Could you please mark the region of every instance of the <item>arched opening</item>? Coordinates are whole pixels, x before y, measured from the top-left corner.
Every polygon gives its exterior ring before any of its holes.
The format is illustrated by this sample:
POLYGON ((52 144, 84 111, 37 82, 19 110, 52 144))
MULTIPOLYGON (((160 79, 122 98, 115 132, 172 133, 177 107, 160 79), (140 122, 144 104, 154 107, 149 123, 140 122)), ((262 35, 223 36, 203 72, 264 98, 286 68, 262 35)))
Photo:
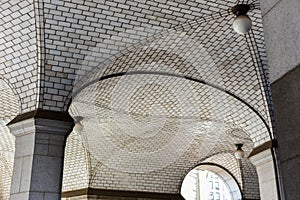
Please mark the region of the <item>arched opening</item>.
POLYGON ((236 180, 232 174, 224 168, 220 166, 213 164, 203 164, 191 170, 185 177, 182 184, 181 189, 181 194, 185 200, 238 200, 242 199, 242 194, 239 186, 236 180))

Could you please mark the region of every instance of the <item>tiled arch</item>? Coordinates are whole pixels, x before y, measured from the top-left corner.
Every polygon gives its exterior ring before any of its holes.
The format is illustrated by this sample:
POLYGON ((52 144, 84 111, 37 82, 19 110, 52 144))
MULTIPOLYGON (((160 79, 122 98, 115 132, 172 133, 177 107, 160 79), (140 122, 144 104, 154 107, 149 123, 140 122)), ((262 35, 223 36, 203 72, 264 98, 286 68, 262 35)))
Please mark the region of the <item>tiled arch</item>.
POLYGON ((3 199, 9 199, 9 194, 12 175, 13 167, 13 162, 15 146, 15 138, 10 132, 6 124, 11 120, 20 112, 19 107, 20 109, 18 98, 14 93, 10 86, 3 80, 0 79, 0 97, 1 101, 0 108, 0 153, 0 198, 3 199))

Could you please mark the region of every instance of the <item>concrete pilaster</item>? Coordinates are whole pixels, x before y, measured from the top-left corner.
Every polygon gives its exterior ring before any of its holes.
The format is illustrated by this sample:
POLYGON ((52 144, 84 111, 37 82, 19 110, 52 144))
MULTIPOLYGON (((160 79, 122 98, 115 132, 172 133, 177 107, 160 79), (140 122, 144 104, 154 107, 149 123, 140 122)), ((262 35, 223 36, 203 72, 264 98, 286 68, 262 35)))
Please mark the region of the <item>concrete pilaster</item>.
POLYGON ((249 158, 250 160, 256 168, 259 180, 260 196, 262 200, 279 200, 278 195, 276 179, 275 171, 272 154, 271 149, 267 149, 257 154, 252 156, 249 158))
POLYGON ((68 135, 71 131, 74 123, 69 119, 65 121, 53 119, 41 118, 36 116, 31 118, 9 124, 10 131, 16 138, 16 149, 14 163, 13 175, 11 189, 11 200, 23 200, 27 199, 34 200, 56 200, 61 199, 61 194, 62 178, 64 155, 65 142, 68 135))

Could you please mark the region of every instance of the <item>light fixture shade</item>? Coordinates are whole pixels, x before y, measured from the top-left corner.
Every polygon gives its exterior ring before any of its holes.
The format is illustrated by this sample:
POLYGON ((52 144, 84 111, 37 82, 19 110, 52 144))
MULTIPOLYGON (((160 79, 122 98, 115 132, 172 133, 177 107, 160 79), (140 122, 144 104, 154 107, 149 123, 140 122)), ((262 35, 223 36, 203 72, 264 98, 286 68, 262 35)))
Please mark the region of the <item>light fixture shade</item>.
POLYGON ((237 159, 240 159, 244 157, 244 151, 240 149, 237 149, 234 154, 237 159))
POLYGON ((73 130, 78 133, 82 132, 83 130, 83 124, 82 126, 81 122, 76 122, 74 127, 73 130))
POLYGON ((241 34, 245 34, 250 31, 250 30, 252 26, 252 22, 250 18, 246 15, 240 15, 238 16, 237 16, 233 22, 233 28, 237 33, 241 34))

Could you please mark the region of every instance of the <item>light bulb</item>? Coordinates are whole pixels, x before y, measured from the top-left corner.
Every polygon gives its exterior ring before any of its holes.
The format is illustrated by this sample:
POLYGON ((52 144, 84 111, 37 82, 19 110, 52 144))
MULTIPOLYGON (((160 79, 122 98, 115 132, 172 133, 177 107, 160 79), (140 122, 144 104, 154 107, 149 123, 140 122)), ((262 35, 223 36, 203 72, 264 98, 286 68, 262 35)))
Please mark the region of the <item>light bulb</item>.
POLYGON ((76 122, 74 128, 73 128, 75 132, 79 133, 83 131, 83 124, 82 126, 81 122, 76 122))
POLYGON ((241 143, 237 144, 234 145, 238 148, 237 149, 234 154, 237 159, 240 159, 244 157, 244 151, 242 149, 243 144, 241 143))
POLYGON ((234 154, 237 159, 240 159, 244 157, 244 151, 240 149, 236 150, 234 154))
POLYGON ((252 22, 250 18, 246 15, 241 15, 237 16, 233 22, 233 28, 237 33, 241 34, 245 34, 249 32, 252 26, 252 22))

